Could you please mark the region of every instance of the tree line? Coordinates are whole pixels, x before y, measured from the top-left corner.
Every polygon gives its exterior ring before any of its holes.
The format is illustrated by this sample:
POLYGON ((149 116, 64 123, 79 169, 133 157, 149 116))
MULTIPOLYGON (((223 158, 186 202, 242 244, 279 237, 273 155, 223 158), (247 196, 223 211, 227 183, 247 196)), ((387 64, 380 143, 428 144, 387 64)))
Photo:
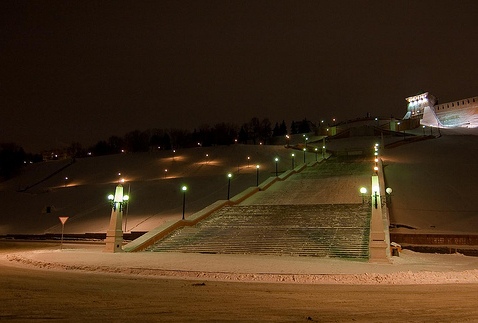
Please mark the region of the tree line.
POLYGON ((228 145, 236 143, 247 144, 271 144, 273 137, 284 136, 287 134, 306 133, 313 131, 314 125, 306 119, 298 122, 292 121, 289 132, 285 120, 280 123, 276 122, 274 127, 268 118, 261 119, 254 117, 250 121, 243 124, 239 127, 235 124, 222 122, 218 123, 213 126, 203 125, 191 131, 182 129, 149 129, 145 131, 141 131, 137 130, 126 133, 123 137, 113 136, 106 140, 101 140, 92 146, 86 149, 82 148, 81 143, 73 143, 68 149, 68 155, 74 157, 84 157, 90 154, 97 156, 127 152, 144 152, 156 150, 166 150, 199 147, 197 146, 206 147, 218 145, 228 145))
MULTIPOLYGON (((284 136, 287 134, 308 133, 315 130, 315 125, 306 119, 297 122, 292 120, 289 131, 285 121, 276 122, 274 127, 268 118, 260 119, 254 116, 249 122, 243 123, 240 127, 232 123, 221 122, 213 126, 203 125, 191 131, 180 129, 151 129, 144 131, 135 130, 127 133, 123 136, 112 136, 106 140, 101 140, 89 147, 85 148, 78 141, 69 145, 64 152, 67 157, 78 158, 90 156, 97 156, 127 152, 144 152, 156 150, 166 150, 188 148, 201 146, 206 147, 218 145, 228 145, 236 143, 247 144, 270 144, 274 137, 284 136)), ((4 180, 15 176, 24 164, 43 161, 43 156, 39 154, 30 154, 25 152, 23 148, 13 143, 0 143, 0 180, 4 180)))

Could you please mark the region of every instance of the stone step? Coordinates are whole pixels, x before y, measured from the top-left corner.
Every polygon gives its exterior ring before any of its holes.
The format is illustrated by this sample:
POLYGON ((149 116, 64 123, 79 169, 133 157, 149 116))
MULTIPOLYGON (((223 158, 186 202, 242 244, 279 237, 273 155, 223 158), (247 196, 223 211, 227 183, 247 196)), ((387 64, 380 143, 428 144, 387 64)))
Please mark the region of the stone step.
POLYGON ((178 252, 211 253, 278 255, 289 255, 327 257, 368 258, 368 244, 370 213, 368 208, 361 205, 263 205, 231 206, 223 208, 205 220, 194 226, 181 228, 149 248, 148 251, 161 252, 173 251, 178 252))

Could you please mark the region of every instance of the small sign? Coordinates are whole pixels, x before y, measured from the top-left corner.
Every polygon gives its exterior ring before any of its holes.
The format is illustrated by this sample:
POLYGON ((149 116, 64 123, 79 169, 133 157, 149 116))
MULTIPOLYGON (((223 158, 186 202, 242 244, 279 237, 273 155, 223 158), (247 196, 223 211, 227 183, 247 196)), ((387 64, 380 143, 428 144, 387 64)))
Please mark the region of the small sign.
POLYGON ((69 217, 59 217, 59 219, 63 225, 65 224, 69 217))

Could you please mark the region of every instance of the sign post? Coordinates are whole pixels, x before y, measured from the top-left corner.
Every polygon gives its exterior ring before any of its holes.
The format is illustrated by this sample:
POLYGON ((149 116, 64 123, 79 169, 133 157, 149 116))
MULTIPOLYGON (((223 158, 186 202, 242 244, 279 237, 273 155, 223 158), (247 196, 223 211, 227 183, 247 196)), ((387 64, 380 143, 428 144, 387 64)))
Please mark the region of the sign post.
POLYGON ((61 242, 61 249, 62 251, 63 240, 64 232, 64 228, 65 224, 69 217, 59 217, 60 222, 62 223, 62 227, 61 242))

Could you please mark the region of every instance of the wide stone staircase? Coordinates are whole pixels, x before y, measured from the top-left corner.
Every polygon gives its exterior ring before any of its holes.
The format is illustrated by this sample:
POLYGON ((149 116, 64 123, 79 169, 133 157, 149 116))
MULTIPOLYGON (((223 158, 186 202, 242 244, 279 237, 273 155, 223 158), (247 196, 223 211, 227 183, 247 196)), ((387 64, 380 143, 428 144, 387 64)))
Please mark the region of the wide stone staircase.
POLYGON ((168 236, 149 247, 146 251, 159 252, 176 252, 197 253, 279 255, 351 258, 358 259, 369 259, 370 206, 360 204, 302 204, 300 205, 242 205, 225 207, 213 214, 208 218, 194 226, 184 227, 172 233, 168 236))

